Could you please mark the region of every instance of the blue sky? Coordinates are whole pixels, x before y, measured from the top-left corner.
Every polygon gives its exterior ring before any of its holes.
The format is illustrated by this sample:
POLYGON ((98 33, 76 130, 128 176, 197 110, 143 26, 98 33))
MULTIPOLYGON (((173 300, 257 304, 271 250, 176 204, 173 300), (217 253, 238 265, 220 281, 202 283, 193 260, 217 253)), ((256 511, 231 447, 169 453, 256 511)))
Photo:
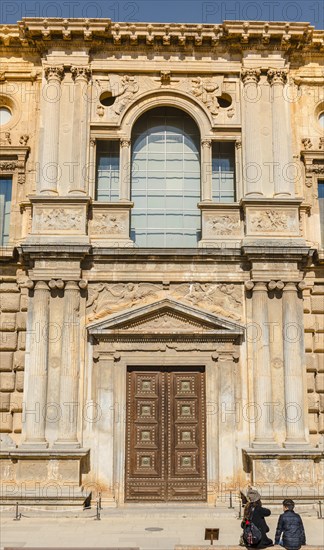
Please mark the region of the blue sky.
POLYGON ((4 24, 14 23, 25 16, 32 17, 103 17, 110 18, 114 21, 134 21, 218 23, 226 19, 237 20, 295 21, 309 22, 318 29, 324 29, 324 0, 230 0, 226 1, 214 0, 92 0, 64 0, 60 1, 50 0, 2 0, 0 8, 0 21, 4 24))

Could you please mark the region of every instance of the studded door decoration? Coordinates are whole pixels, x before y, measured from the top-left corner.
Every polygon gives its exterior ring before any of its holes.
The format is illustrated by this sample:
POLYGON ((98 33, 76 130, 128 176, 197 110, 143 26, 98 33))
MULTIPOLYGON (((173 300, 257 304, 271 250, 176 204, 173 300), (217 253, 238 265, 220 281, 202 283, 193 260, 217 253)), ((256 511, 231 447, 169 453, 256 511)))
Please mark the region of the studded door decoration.
POLYGON ((127 415, 126 448, 126 501, 206 501, 205 409, 205 381, 203 368, 163 368, 156 369, 150 368, 146 369, 129 368, 127 374, 127 415))

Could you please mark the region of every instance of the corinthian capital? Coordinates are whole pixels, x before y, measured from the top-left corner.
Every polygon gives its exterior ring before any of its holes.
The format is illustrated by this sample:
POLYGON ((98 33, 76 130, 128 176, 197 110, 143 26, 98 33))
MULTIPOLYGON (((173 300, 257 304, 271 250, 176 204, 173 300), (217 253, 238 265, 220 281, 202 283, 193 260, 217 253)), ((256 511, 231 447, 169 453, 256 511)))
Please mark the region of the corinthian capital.
POLYGON ((267 75, 268 81, 271 85, 280 83, 279 84, 283 85, 286 83, 287 79, 287 70, 283 69, 278 69, 280 70, 274 69, 269 69, 267 73, 267 75))
POLYGON ((244 85, 250 84, 251 83, 256 84, 259 82, 260 78, 261 70, 257 69, 243 68, 241 72, 241 78, 244 85))
POLYGON ((91 77, 91 71, 90 67, 86 66, 87 67, 77 66, 72 66, 71 68, 71 72, 73 80, 75 80, 79 78, 89 81, 91 77))
POLYGON ((64 70, 63 66, 48 66, 44 68, 45 76, 45 77, 47 81, 53 80, 57 80, 62 81, 64 76, 64 70))

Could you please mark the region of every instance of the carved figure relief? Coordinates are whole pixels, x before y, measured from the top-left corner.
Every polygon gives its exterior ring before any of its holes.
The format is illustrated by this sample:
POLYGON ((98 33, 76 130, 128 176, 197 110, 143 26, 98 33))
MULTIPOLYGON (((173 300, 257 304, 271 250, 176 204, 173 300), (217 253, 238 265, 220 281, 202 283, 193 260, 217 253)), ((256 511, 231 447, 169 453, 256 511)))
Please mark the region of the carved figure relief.
POLYGON ((113 106, 112 108, 117 115, 121 114, 121 113, 132 99, 133 95, 137 93, 139 89, 139 86, 137 80, 134 76, 125 75, 121 78, 117 93, 112 94, 119 98, 113 106))
POLYGON ((3 137, 0 138, 0 143, 2 143, 4 145, 11 145, 12 141, 11 140, 11 136, 10 132, 5 132, 3 137))
POLYGON ((143 305, 157 300, 158 299, 169 297, 212 312, 237 321, 243 318, 241 314, 243 301, 241 285, 216 283, 216 284, 194 282, 190 284, 186 283, 178 285, 172 285, 170 289, 166 292, 161 284, 141 283, 133 283, 132 282, 115 284, 105 283, 100 283, 93 285, 89 285, 89 290, 87 306, 88 314, 88 318, 90 321, 121 310, 127 307, 133 307, 140 304, 143 305))
POLYGON ((273 210, 266 210, 266 211, 253 214, 251 217, 251 228, 255 231, 261 232, 264 231, 277 231, 297 230, 296 220, 290 216, 286 212, 273 210))
POLYGON ((219 112, 220 107, 217 99, 217 95, 220 95, 219 86, 217 83, 213 83, 211 80, 200 77, 195 77, 192 81, 192 91, 195 96, 207 106, 212 115, 217 116, 219 112))
POLYGON ((63 475, 59 474, 59 461, 55 459, 48 461, 47 470, 47 478, 50 480, 60 481, 62 478, 62 476, 63 475))
POLYGON ((206 223, 206 227, 209 232, 215 235, 223 235, 234 234, 232 233, 238 234, 240 229, 240 222, 237 216, 229 215, 225 215, 216 217, 213 218, 209 218, 206 223))
POLYGON ((96 215, 92 223, 92 232, 95 233, 105 234, 116 235, 120 234, 126 231, 126 216, 118 216, 107 213, 96 214, 96 215))
POLYGON ((35 213, 35 222, 38 229, 56 230, 59 229, 70 229, 81 230, 83 222, 83 214, 82 210, 78 209, 70 209, 58 208, 51 210, 45 210, 39 211, 35 213))

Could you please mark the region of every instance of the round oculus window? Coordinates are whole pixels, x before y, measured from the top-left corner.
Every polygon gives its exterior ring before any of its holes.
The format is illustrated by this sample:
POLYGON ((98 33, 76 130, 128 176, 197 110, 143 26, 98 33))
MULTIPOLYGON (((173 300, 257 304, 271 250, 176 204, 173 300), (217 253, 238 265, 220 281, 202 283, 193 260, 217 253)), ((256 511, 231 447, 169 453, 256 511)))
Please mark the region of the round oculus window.
POLYGON ((324 129, 324 112, 321 112, 319 115, 318 120, 321 127, 322 128, 324 129))
POLYGON ((0 126, 2 126, 8 123, 12 117, 12 114, 9 108, 7 107, 1 106, 0 109, 0 126))

